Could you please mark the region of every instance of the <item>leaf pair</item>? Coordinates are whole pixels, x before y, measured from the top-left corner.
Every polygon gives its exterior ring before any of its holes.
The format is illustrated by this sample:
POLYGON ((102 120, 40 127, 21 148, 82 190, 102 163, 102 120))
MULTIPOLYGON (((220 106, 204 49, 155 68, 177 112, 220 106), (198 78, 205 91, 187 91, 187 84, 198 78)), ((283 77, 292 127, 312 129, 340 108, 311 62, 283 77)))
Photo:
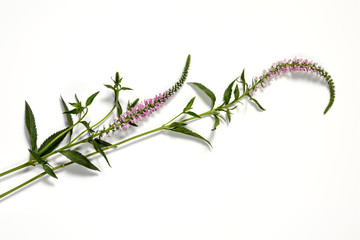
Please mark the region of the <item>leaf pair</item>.
POLYGON ((37 145, 37 132, 35 118, 33 113, 28 103, 25 101, 25 120, 28 133, 30 137, 30 142, 31 148, 29 151, 32 157, 40 164, 41 164, 45 172, 56 179, 57 177, 47 162, 42 157, 56 149, 66 136, 68 128, 59 131, 53 134, 44 141, 38 150, 37 145))
MULTIPOLYGON (((216 97, 214 93, 209 89, 207 87, 200 83, 195 82, 191 82, 187 84, 190 84, 195 85, 197 87, 202 91, 210 98, 211 102, 211 110, 213 109, 216 102, 216 97)), ((212 130, 212 131, 216 130, 217 127, 220 123, 219 116, 218 118, 219 113, 216 111, 212 114, 214 118, 214 126, 212 130)))
POLYGON ((108 163, 109 167, 111 167, 111 166, 107 157, 105 153, 102 148, 107 146, 111 146, 112 144, 109 143, 100 139, 94 139, 90 138, 89 141, 89 143, 93 145, 94 149, 103 156, 107 163, 108 163))
POLYGON ((41 164, 45 172, 51 176, 57 179, 57 177, 53 170, 52 169, 47 162, 48 161, 44 161, 38 153, 39 152, 34 151, 30 149, 29 150, 30 153, 36 161, 40 164, 41 164))
POLYGON ((192 111, 188 111, 192 109, 192 106, 194 102, 195 98, 194 96, 188 103, 184 109, 183 108, 183 113, 187 114, 196 118, 201 118, 201 116, 200 116, 194 112, 192 111))
POLYGON ((121 105, 119 101, 119 92, 122 90, 133 90, 133 89, 126 87, 121 87, 121 84, 120 84, 123 78, 120 78, 119 73, 120 72, 116 72, 115 76, 115 80, 113 80, 114 84, 113 86, 106 84, 104 84, 107 88, 112 89, 114 92, 114 100, 115 106, 117 110, 117 117, 121 117, 119 116, 121 115, 123 110, 122 109, 121 105))
POLYGON ((94 149, 104 157, 110 167, 112 166, 110 164, 107 157, 102 149, 102 147, 106 146, 110 146, 111 144, 105 141, 98 139, 93 139, 95 131, 90 127, 90 122, 82 121, 80 122, 85 126, 87 130, 89 135, 89 139, 88 142, 93 145, 94 149))
POLYGON ((110 167, 112 166, 110 164, 107 157, 102 149, 102 147, 106 146, 110 146, 111 144, 102 140, 98 139, 93 139, 95 131, 90 127, 90 122, 82 121, 80 122, 85 126, 87 130, 89 135, 89 139, 88 142, 93 145, 94 149, 104 157, 110 167))
POLYGON ((25 104, 25 119, 26 125, 30 139, 31 148, 30 149, 34 152, 38 152, 40 156, 43 156, 51 152, 58 147, 58 146, 63 140, 66 136, 68 128, 66 128, 57 132, 53 134, 44 141, 41 145, 39 149, 38 150, 37 143, 37 131, 35 119, 34 115, 28 103, 26 101, 25 104))
POLYGON ((71 110, 67 110, 63 113, 68 114, 79 114, 83 112, 87 107, 91 105, 96 96, 98 95, 99 91, 93 94, 89 97, 88 97, 86 101, 85 106, 82 106, 82 104, 79 100, 76 94, 75 95, 76 102, 74 103, 69 103, 70 105, 74 107, 75 108, 71 110))
MULTIPOLYGON (((26 126, 30 137, 31 147, 29 151, 34 160, 43 167, 44 171, 52 177, 57 178, 57 177, 50 165, 42 157, 54 151, 64 139, 69 131, 67 130, 70 128, 66 128, 55 133, 50 136, 41 144, 39 148, 37 146, 37 132, 34 114, 33 113, 28 103, 25 101, 25 116, 26 126)), ((93 170, 98 170, 98 168, 91 163, 87 158, 80 153, 76 151, 70 150, 60 151, 61 155, 62 154, 72 161, 93 170)), ((66 114, 68 123, 69 126, 73 125, 72 118, 70 114, 66 114)), ((87 105, 90 105, 97 94, 97 93, 91 96, 87 101, 87 105)), ((97 146, 102 145, 106 145, 109 143, 99 140, 97 146)), ((64 109, 67 110, 67 107, 65 103, 61 97, 64 109)), ((94 141, 95 145, 97 141, 94 141)))

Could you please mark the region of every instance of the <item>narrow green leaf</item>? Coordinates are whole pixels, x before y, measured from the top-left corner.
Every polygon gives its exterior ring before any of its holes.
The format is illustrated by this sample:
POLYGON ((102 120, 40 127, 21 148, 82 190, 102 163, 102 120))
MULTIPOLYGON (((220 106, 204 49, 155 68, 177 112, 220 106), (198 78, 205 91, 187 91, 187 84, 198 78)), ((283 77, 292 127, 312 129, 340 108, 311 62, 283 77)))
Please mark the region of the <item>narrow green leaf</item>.
POLYGON ((212 130, 211 128, 211 131, 215 131, 217 127, 220 123, 220 121, 219 117, 215 114, 213 114, 214 120, 214 126, 212 130))
POLYGON ((249 95, 251 101, 253 101, 261 110, 265 111, 266 109, 263 108, 256 99, 253 98, 249 95))
POLYGON ((103 85, 110 89, 115 90, 115 88, 114 87, 110 85, 105 84, 103 85))
MULTIPOLYGON (((73 124, 73 120, 71 114, 67 113, 65 113, 66 115, 67 123, 68 127, 72 126, 73 124)), ((64 112, 68 112, 69 110, 65 102, 61 96, 61 100, 64 112)), ((69 132, 70 139, 71 141, 71 136, 73 131, 72 128, 69 132)))
POLYGON ((195 97, 193 97, 187 104, 185 108, 184 107, 183 112, 185 112, 191 109, 195 99, 195 97))
POLYGON ((122 108, 120 102, 118 101, 116 105, 117 111, 117 117, 119 118, 123 111, 122 112, 122 108))
POLYGON ((129 101, 128 106, 128 110, 136 106, 136 105, 139 101, 139 98, 138 98, 131 103, 129 101))
POLYGON ((187 114, 197 118, 201 118, 201 116, 200 116, 194 112, 190 111, 186 111, 188 112, 184 112, 187 114))
POLYGON ((57 179, 57 177, 51 167, 50 167, 46 164, 44 164, 42 165, 45 172, 51 176, 57 179))
POLYGON ((91 134, 95 132, 92 128, 91 130, 90 123, 91 122, 82 121, 81 122, 85 127, 87 130, 89 134, 90 137, 91 135, 91 134))
POLYGON ((239 88, 237 84, 236 85, 234 92, 234 98, 237 99, 239 98, 240 94, 239 88))
POLYGON ((244 68, 241 74, 241 80, 242 82, 246 82, 245 79, 245 72, 244 74, 245 70, 244 68))
POLYGON ((98 138, 97 138, 93 140, 97 142, 97 143, 101 148, 111 146, 112 144, 103 140, 102 140, 98 138))
POLYGON ((204 141, 210 145, 211 147, 211 143, 206 139, 200 135, 184 127, 180 126, 174 128, 171 128, 167 129, 175 132, 178 132, 183 134, 192 136, 196 138, 198 138, 204 141))
POLYGON ((133 89, 126 87, 121 87, 120 90, 133 90, 133 89))
POLYGON ((80 106, 79 103, 69 103, 70 105, 76 108, 80 106))
POLYGON ((64 114, 78 114, 82 112, 84 110, 81 108, 75 108, 69 111, 64 112, 64 114))
POLYGON ((37 150, 37 132, 35 120, 33 113, 28 103, 25 100, 25 117, 26 125, 30 139, 31 145, 31 149, 33 150, 37 150))
POLYGON ((86 102, 86 106, 90 106, 97 95, 98 95, 99 91, 93 94, 88 98, 86 102))
POLYGON ((30 149, 28 149, 30 153, 39 164, 44 164, 46 163, 41 157, 38 153, 30 149))
POLYGON ((128 124, 132 125, 130 126, 138 127, 138 125, 134 123, 128 122, 128 124))
POLYGON ((76 94, 75 93, 75 98, 78 104, 81 106, 81 103, 78 98, 76 94))
POLYGON ((169 128, 173 128, 182 127, 188 125, 186 123, 172 122, 174 123, 170 124, 169 128))
POLYGON ((244 74, 245 69, 243 69, 241 76, 241 81, 243 89, 243 92, 246 92, 248 87, 248 86, 245 80, 245 74, 244 76, 245 72, 244 74))
POLYGON ((97 167, 90 162, 86 157, 79 152, 78 151, 70 150, 69 150, 60 151, 60 153, 66 157, 71 161, 78 164, 88 168, 94 170, 100 171, 97 167))
POLYGON ((120 79, 119 72, 116 72, 115 77, 115 84, 118 85, 119 85, 122 79, 120 79))
POLYGON ((232 81, 229 85, 224 92, 223 98, 225 106, 227 104, 228 104, 231 98, 232 88, 235 81, 232 81))
POLYGON ((92 143, 96 151, 102 155, 105 159, 109 166, 110 168, 111 166, 106 155, 102 149, 97 143, 96 141, 92 141, 92 143))
POLYGON ((39 152, 41 152, 40 156, 43 156, 51 152, 56 149, 58 145, 62 142, 65 137, 66 137, 67 133, 64 134, 58 138, 56 138, 68 129, 66 128, 64 129, 59 131, 53 134, 46 139, 41 145, 38 151, 39 152), (48 145, 55 139, 56 139, 49 147, 48 145), (48 146, 43 152, 41 151, 47 146, 48 146))
POLYGON ((226 113, 228 120, 229 124, 231 121, 231 113, 229 109, 228 110, 227 108, 226 113))
POLYGON ((192 84, 199 88, 201 90, 210 98, 212 102, 211 108, 212 110, 214 106, 216 101, 216 97, 214 93, 209 89, 202 84, 200 83, 195 82, 191 82, 187 84, 192 84))
POLYGON ((225 122, 226 122, 225 118, 220 114, 219 114, 216 116, 220 118, 225 122))

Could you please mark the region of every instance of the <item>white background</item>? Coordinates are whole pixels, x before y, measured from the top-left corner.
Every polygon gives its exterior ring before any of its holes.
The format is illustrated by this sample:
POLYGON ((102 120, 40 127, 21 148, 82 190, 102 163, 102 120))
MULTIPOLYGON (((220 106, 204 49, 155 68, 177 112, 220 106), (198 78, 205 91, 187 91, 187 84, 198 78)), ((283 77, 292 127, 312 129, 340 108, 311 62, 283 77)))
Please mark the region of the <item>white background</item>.
MULTIPOLYGON (((328 102, 329 92, 323 80, 307 74, 293 74, 279 78, 263 91, 257 92, 256 97, 267 110, 262 113, 246 101, 235 110, 231 124, 222 124, 211 134, 212 120, 206 118, 188 126, 210 140, 213 145, 212 149, 199 141, 167 133, 161 133, 124 146, 108 154, 112 167, 108 167, 104 160, 98 157, 93 160, 102 172, 92 172, 75 165, 57 173, 59 180, 46 177, 0 201, 0 235, 3 240, 16 239, 188 239, 284 239, 334 239, 354 240, 360 238, 360 168, 358 147, 360 142, 359 106, 360 2, 355 0, 329 1, 252 1, 209 0, 167 1, 32 1, 0 0, 0 70, 1 148, 0 169, 4 170, 22 163, 28 159, 28 144, 24 120, 24 100, 28 101, 36 117, 39 143, 51 134, 65 127, 59 100, 61 94, 67 102, 74 101, 75 92, 84 101, 92 93, 101 90, 90 110, 89 119, 94 123, 111 108, 111 92, 103 86, 118 70, 124 79, 122 84, 135 90, 122 94, 122 103, 137 98, 149 98, 169 88, 179 77, 188 54, 193 55, 188 81, 201 82, 216 93, 220 100, 226 86, 245 69, 247 80, 259 75, 275 61, 293 57, 306 58, 319 62, 333 77, 336 87, 336 101, 326 116, 322 114, 328 102)), ((161 125, 179 112, 191 97, 200 93, 186 84, 177 95, 160 111, 141 123, 141 127, 127 132, 127 137, 161 125)), ((0 179, 1 193, 37 174, 42 169, 32 168, 0 179)), ((208 110, 208 102, 205 96, 197 96, 193 110, 199 113, 208 110)), ((114 142, 123 135, 106 139, 114 142)))

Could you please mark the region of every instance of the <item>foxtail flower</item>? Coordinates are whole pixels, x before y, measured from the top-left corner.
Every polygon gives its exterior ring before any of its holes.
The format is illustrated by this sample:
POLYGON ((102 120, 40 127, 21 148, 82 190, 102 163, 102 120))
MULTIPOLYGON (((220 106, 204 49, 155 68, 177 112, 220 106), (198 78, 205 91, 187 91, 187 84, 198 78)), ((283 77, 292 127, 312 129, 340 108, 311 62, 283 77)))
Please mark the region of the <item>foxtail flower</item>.
MULTIPOLYGON (((137 104, 123 113, 116 119, 114 121, 110 126, 112 132, 118 131, 122 131, 126 130, 132 126, 136 126, 138 122, 144 119, 149 116, 163 106, 169 98, 175 94, 183 85, 187 77, 190 64, 191 57, 192 56, 188 55, 187 60, 180 78, 173 86, 166 91, 162 93, 157 94, 154 98, 150 98, 143 101, 137 104)), ((111 136, 110 131, 106 135, 111 136)))
MULTIPOLYGON (((335 90, 333 80, 329 74, 320 66, 316 62, 310 61, 307 59, 299 59, 295 57, 294 59, 284 60, 273 63, 269 70, 264 70, 262 75, 255 78, 255 82, 253 84, 254 87, 249 93, 252 97, 254 94, 260 87, 265 88, 269 82, 273 80, 277 76, 283 73, 292 72, 298 71, 309 72, 313 73, 322 77, 325 79, 329 86, 330 93, 330 97, 329 102, 324 112, 324 115, 331 107, 335 99, 335 90)), ((253 86, 249 86, 250 89, 253 86)))

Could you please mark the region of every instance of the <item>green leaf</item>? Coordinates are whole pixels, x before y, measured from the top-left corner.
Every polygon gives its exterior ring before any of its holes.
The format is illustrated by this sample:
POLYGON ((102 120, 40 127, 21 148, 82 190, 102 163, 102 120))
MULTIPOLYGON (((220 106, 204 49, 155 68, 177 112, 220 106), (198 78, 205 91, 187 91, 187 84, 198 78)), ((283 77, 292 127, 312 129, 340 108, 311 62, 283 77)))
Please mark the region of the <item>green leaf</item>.
POLYGON ((128 122, 128 124, 132 125, 130 126, 138 127, 138 125, 134 123, 128 122))
POLYGON ((115 91, 115 88, 114 87, 110 85, 104 84, 105 87, 106 85, 106 87, 115 91))
POLYGON ((81 108, 76 108, 74 109, 73 109, 69 111, 64 112, 64 114, 79 114, 80 113, 85 109, 81 108))
POLYGON ((228 110, 227 108, 226 113, 228 120, 229 124, 231 121, 231 114, 229 108, 228 110))
POLYGON ((92 133, 95 132, 92 128, 91 130, 90 123, 91 122, 82 121, 81 122, 85 127, 87 130, 89 134, 90 137, 92 133))
POLYGON ((193 97, 188 103, 184 109, 183 108, 183 112, 185 112, 191 109, 195 99, 195 97, 193 97))
POLYGON ((234 91, 234 98, 237 99, 238 99, 240 95, 240 92, 237 84, 234 91))
POLYGON ((220 121, 219 117, 215 114, 213 114, 214 120, 214 126, 212 130, 211 128, 211 131, 215 131, 217 127, 220 123, 220 121))
POLYGON ((169 130, 180 133, 187 135, 189 135, 200 139, 204 141, 210 145, 211 147, 211 143, 206 139, 200 135, 182 126, 177 126, 179 127, 171 128, 167 129, 169 130))
POLYGON ((119 85, 121 82, 122 78, 120 78, 119 73, 120 72, 116 72, 115 77, 115 81, 114 81, 116 85, 119 85))
POLYGON ((95 150, 103 156, 107 162, 109 166, 110 168, 111 166, 106 155, 102 149, 97 143, 96 141, 92 141, 93 147, 94 145, 95 150))
POLYGON ((120 102, 118 101, 116 105, 117 111, 117 117, 119 118, 123 111, 122 112, 122 108, 120 102))
POLYGON ((139 101, 139 98, 138 98, 135 100, 130 104, 130 101, 128 104, 128 110, 136 106, 136 105, 139 101))
POLYGON ((235 81, 232 81, 229 85, 224 92, 224 94, 223 98, 225 106, 227 104, 228 104, 231 98, 232 88, 235 81))
POLYGON ((101 148, 111 146, 112 144, 103 140, 102 140, 98 138, 97 138, 93 140, 97 142, 97 143, 101 148))
POLYGON ((245 72, 244 74, 245 70, 244 68, 241 74, 241 80, 242 82, 246 82, 245 79, 245 72))
POLYGON ((201 118, 202 117, 197 114, 191 111, 186 111, 188 112, 184 112, 187 114, 197 118, 201 118))
POLYGON ((261 110, 265 111, 266 109, 263 108, 256 99, 252 98, 249 94, 248 96, 250 97, 250 100, 254 102, 261 110))
POLYGON ((133 90, 133 89, 126 87, 121 87, 120 90, 133 90))
POLYGON ((50 167, 46 164, 44 164, 42 165, 45 172, 51 176, 57 179, 57 177, 51 167, 50 167))
POLYGON ((80 106, 79 103, 69 103, 70 105, 76 108, 80 106))
MULTIPOLYGON (((73 125, 73 120, 71 114, 67 113, 65 113, 66 115, 68 128, 69 127, 73 125)), ((64 112, 68 112, 69 110, 65 102, 61 96, 61 100, 64 112)), ((72 128, 69 132, 70 140, 71 138, 71 136, 73 131, 72 128)))
POLYGON ((44 141, 41 145, 38 151, 40 154, 41 152, 40 156, 43 156, 53 151, 63 140, 66 137, 67 133, 66 133, 62 135, 61 134, 67 130, 67 128, 64 129, 59 131, 53 134, 44 141), (43 152, 42 150, 47 146, 48 146, 43 152), (52 144, 51 142, 55 139, 56 139, 52 144), (60 134, 61 136, 58 138, 57 138, 60 134), (51 143, 51 144, 49 147, 48 145, 51 143))
POLYGON ((75 93, 75 98, 78 104, 81 106, 81 103, 78 98, 76 94, 75 93))
POLYGON ((33 113, 28 103, 25 100, 25 118, 27 130, 30 137, 31 147, 32 150, 36 150, 37 148, 37 132, 35 120, 33 113))
POLYGON ((66 157, 71 161, 78 164, 88 168, 94 170, 100 171, 97 167, 90 162, 86 157, 79 152, 78 151, 70 150, 69 150, 60 151, 60 153, 66 157))
POLYGON ((97 95, 98 95, 99 91, 93 94, 88 98, 86 102, 86 106, 90 106, 97 95))
POLYGON ((210 98, 212 102, 211 108, 212 110, 214 106, 216 101, 216 97, 214 93, 202 84, 200 83, 195 82, 191 82, 187 84, 192 84, 199 88, 201 90, 210 98))
POLYGON ((185 123, 174 122, 170 124, 169 127, 169 128, 173 128, 182 127, 188 125, 185 123))
POLYGON ((247 90, 248 86, 245 80, 245 76, 244 73, 245 69, 243 69, 241 76, 241 81, 243 89, 243 92, 246 92, 247 90))
POLYGON ((38 153, 30 149, 28 149, 30 153, 39 164, 46 164, 46 163, 41 157, 38 153))

